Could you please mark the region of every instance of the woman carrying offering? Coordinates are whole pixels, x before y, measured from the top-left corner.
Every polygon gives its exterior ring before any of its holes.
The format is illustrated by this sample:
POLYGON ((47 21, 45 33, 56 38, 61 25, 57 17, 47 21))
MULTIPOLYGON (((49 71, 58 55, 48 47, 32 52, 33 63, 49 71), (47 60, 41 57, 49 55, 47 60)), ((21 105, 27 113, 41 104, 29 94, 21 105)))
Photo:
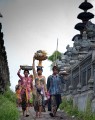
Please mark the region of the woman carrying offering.
MULTIPOLYGON (((29 70, 26 69, 24 70, 24 76, 21 75, 20 72, 21 72, 21 66, 20 69, 18 70, 17 74, 21 80, 21 87, 22 89, 21 89, 21 98, 22 98, 22 111, 24 107, 24 112, 26 110, 26 117, 28 117, 29 116, 29 105, 30 105, 30 97, 32 96, 30 94, 33 88, 32 80, 33 81, 31 77, 28 76, 29 75, 29 70), (26 98, 25 97, 26 97, 26 98), (24 98, 25 98, 25 99, 24 98)), ((24 115, 24 114, 23 115, 24 115)))
POLYGON ((34 92, 35 90, 34 94, 35 98, 34 96, 34 109, 36 112, 36 117, 40 117, 41 116, 42 108, 44 104, 44 98, 46 95, 47 90, 46 87, 46 80, 45 76, 42 75, 43 70, 42 67, 43 66, 37 66, 37 72, 35 69, 35 57, 33 57, 33 72, 35 81, 34 92))

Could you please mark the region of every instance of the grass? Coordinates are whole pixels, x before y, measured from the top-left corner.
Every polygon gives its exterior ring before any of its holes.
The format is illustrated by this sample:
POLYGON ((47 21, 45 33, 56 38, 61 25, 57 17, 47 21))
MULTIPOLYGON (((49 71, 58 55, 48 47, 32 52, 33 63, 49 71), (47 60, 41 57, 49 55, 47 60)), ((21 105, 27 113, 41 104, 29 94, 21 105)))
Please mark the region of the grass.
POLYGON ((14 93, 9 89, 2 95, 0 95, 0 120, 18 120, 19 118, 19 114, 18 110, 16 106, 16 97, 14 93))
POLYGON ((67 100, 66 97, 64 97, 62 103, 60 105, 60 109, 65 111, 68 115, 73 116, 74 116, 79 120, 95 120, 95 115, 93 112, 92 114, 91 107, 91 103, 88 99, 87 103, 87 106, 85 111, 84 112, 80 111, 79 111, 77 106, 74 107, 73 104, 73 100, 71 99, 67 100))

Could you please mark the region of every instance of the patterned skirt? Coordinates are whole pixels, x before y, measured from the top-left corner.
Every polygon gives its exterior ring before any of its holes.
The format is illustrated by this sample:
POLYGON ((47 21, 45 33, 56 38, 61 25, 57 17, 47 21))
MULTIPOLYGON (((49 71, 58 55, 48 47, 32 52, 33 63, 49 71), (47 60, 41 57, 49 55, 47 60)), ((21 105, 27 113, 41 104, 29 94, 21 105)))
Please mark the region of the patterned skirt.
POLYGON ((39 111, 39 106, 42 106, 42 95, 38 92, 36 90, 36 95, 34 97, 34 109, 35 111, 39 111))
POLYGON ((62 100, 61 99, 61 95, 59 94, 55 95, 51 95, 51 108, 54 115, 56 114, 57 108, 58 110, 60 103, 61 105, 62 100))

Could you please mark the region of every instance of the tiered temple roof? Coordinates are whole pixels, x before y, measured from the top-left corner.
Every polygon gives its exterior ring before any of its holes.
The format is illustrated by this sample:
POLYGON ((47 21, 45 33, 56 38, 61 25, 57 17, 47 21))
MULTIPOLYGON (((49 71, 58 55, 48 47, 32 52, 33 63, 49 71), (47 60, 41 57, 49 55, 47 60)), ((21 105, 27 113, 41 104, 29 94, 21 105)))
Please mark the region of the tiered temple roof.
POLYGON ((89 12, 86 11, 90 9, 94 7, 93 6, 91 3, 87 2, 87 0, 84 1, 84 2, 80 4, 79 8, 85 11, 83 12, 82 12, 76 17, 81 20, 83 21, 75 25, 75 29, 80 31, 80 32, 84 30, 85 28, 86 23, 91 19, 94 18, 94 14, 93 14, 89 12))

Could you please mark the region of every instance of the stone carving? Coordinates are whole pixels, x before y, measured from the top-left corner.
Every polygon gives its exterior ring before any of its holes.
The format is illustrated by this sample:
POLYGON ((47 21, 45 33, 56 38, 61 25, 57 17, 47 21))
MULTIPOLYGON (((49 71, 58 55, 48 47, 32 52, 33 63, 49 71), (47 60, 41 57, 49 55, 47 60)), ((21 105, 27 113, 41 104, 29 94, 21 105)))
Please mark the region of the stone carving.
POLYGON ((88 21, 86 25, 87 33, 88 36, 91 37, 95 36, 95 24, 94 24, 90 21, 88 21))
POLYGON ((80 43, 81 48, 83 48, 83 50, 88 51, 91 45, 91 43, 89 39, 87 39, 87 34, 85 30, 82 35, 82 39, 80 43))
POLYGON ((77 35, 74 39, 74 45, 75 47, 80 45, 79 39, 77 35))
POLYGON ((71 52, 72 48, 72 47, 69 46, 71 45, 67 45, 66 48, 68 52, 71 52))

